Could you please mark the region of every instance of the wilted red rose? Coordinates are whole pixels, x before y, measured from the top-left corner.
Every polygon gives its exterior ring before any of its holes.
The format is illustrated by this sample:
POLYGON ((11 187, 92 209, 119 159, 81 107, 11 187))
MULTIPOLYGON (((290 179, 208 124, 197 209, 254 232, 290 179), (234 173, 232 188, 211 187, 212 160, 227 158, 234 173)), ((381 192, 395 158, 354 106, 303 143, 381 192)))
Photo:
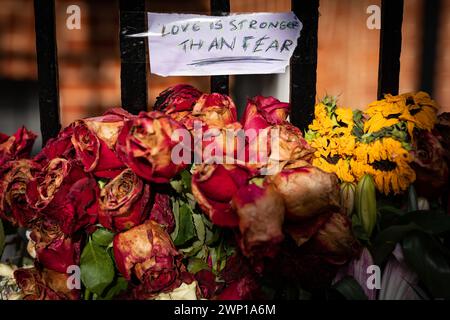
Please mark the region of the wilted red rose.
POLYGON ((418 194, 428 197, 435 197, 440 195, 443 189, 448 183, 449 176, 448 167, 445 158, 445 151, 438 139, 433 133, 425 130, 422 130, 416 133, 415 142, 415 150, 412 151, 413 157, 412 167, 416 174, 416 179, 415 184, 418 194))
POLYGON ((303 244, 305 250, 312 254, 320 255, 322 259, 331 264, 338 265, 342 265, 358 254, 361 247, 353 234, 351 222, 346 214, 339 212, 330 212, 332 213, 325 214, 328 218, 320 227, 317 231, 308 241, 303 244))
POLYGON ((234 227, 238 226, 238 217, 232 207, 231 202, 232 198, 239 188, 248 182, 249 174, 247 170, 238 166, 231 165, 211 164, 204 164, 196 167, 192 179, 192 191, 195 198, 205 214, 207 214, 213 223, 220 226, 229 227, 234 227))
POLYGON ((327 173, 318 168, 313 166, 306 162, 302 161, 298 161, 284 167, 283 171, 274 176, 270 176, 269 179, 283 198, 286 206, 286 220, 297 221, 312 217, 324 212, 339 208, 340 198, 340 193, 338 180, 335 174, 327 173))
POLYGON ((450 112, 446 112, 440 114, 437 119, 437 122, 435 126, 435 130, 432 132, 436 135, 445 151, 445 156, 447 163, 448 166, 450 166, 450 112))
POLYGON ((150 209, 150 186, 141 179, 130 169, 126 169, 102 188, 100 193, 99 204, 99 214, 98 212, 99 222, 105 227, 114 231, 124 231, 142 223, 148 216, 150 209))
POLYGON ((167 114, 177 113, 183 111, 191 111, 193 107, 202 94, 199 90, 190 85, 184 84, 179 84, 168 88, 160 93, 156 100, 154 107, 154 110, 161 111, 167 114))
POLYGON ((18 285, 22 292, 24 300, 76 300, 80 299, 80 291, 75 289, 68 289, 67 282, 69 275, 66 273, 59 273, 52 270, 32 268, 22 268, 24 269, 19 269, 14 272, 14 277, 18 285))
POLYGON ((113 242, 114 251, 114 255, 117 267, 120 272, 127 280, 135 279, 140 283, 132 290, 135 297, 144 298, 148 297, 156 293, 169 291, 181 284, 180 278, 180 272, 181 258, 174 246, 170 237, 158 223, 148 220, 148 221, 125 232, 116 235, 113 242))
POLYGON ((184 128, 181 124, 160 112, 155 111, 147 113, 143 112, 136 118, 126 122, 119 135, 117 149, 120 159, 125 163, 140 177, 147 180, 158 183, 166 183, 181 171, 186 168, 187 164, 183 163, 176 164, 172 159, 172 149, 180 142, 172 139, 172 136, 175 130, 184 128))
POLYGON ((233 206, 236 210, 239 220, 239 227, 242 237, 240 245, 243 254, 247 256, 264 257, 264 256, 271 257, 276 256, 278 245, 283 239, 282 225, 283 225, 285 209, 283 199, 275 190, 271 184, 267 184, 262 187, 260 187, 255 184, 249 184, 249 185, 241 187, 233 197, 233 206))
POLYGON ((221 128, 227 125, 232 123, 237 122, 237 114, 236 107, 234 103, 230 97, 217 93, 213 93, 211 94, 204 94, 199 98, 192 111, 192 115, 196 117, 200 120, 205 123, 210 127, 217 127, 221 128))
POLYGON ((164 227, 168 233, 172 233, 175 228, 175 220, 169 195, 168 194, 156 193, 154 198, 154 202, 150 214, 150 219, 156 222, 164 227))
POLYGON ((273 97, 257 96, 248 100, 242 119, 242 124, 245 129, 262 129, 274 125, 284 124, 290 112, 290 104, 281 102, 277 99, 273 97))
POLYGON ((202 297, 206 299, 209 299, 215 295, 217 291, 221 289, 221 283, 217 282, 216 281, 216 275, 212 272, 211 271, 206 269, 203 269, 199 271, 194 275, 196 281, 197 281, 199 289, 200 289, 202 297))
POLYGON ((0 133, 0 166, 7 162, 7 161, 20 159, 29 157, 35 140, 37 136, 33 132, 29 131, 24 127, 22 127, 15 133, 11 136, 5 135, 7 134, 0 133))
POLYGON ((77 121, 73 124, 73 134, 71 140, 76 152, 76 157, 82 164, 86 172, 91 172, 96 176, 102 178, 113 178, 126 167, 117 157, 114 151, 119 133, 123 126, 125 119, 132 119, 131 115, 121 114, 118 110, 116 113, 110 112, 100 117, 90 118, 77 121))
POLYGON ((98 206, 97 202, 99 191, 96 181, 85 173, 82 168, 78 166, 74 160, 68 160, 60 158, 55 158, 49 162, 47 166, 40 172, 28 183, 27 190, 27 201, 32 208, 38 211, 43 218, 57 224, 65 234, 69 235, 77 231, 86 226, 95 224, 97 217, 98 206))
POLYGON ((0 216, 15 225, 26 227, 37 217, 36 211, 29 207, 26 198, 26 192, 27 184, 40 169, 39 165, 31 160, 25 159, 12 161, 3 166, 0 172, 0 216))
POLYGON ((71 139, 73 135, 73 126, 69 126, 60 131, 57 137, 49 139, 41 151, 34 157, 34 161, 38 162, 42 166, 47 165, 49 161, 55 158, 73 159, 75 156, 75 151, 71 139))
POLYGON ((61 230, 60 227, 48 221, 42 221, 35 225, 30 235, 31 240, 35 243, 36 258, 38 262, 48 269, 63 273, 67 273, 67 268, 72 265, 78 265, 80 260, 81 246, 81 239, 79 235, 66 236, 61 230))
POLYGON ((201 139, 202 143, 194 146, 194 153, 198 158, 202 160, 202 163, 215 163, 238 164, 236 163, 244 164, 245 160, 245 149, 246 143, 245 138, 243 135, 242 127, 239 122, 234 122, 221 128, 215 127, 210 128, 206 125, 203 125, 200 130, 193 132, 195 139, 197 134, 199 134, 199 140, 201 139))

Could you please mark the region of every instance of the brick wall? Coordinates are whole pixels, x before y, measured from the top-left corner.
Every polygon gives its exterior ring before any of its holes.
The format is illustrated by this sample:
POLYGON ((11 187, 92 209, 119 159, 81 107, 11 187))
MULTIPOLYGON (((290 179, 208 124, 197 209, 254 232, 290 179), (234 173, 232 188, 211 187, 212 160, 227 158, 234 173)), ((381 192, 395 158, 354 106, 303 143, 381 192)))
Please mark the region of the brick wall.
MULTIPOLYGON (((99 114, 109 107, 120 105, 120 74, 118 32, 118 14, 116 1, 106 0, 57 0, 56 12, 60 75, 60 89, 62 122, 65 126, 76 118, 99 114), (79 5, 81 9, 81 30, 70 30, 66 29, 67 7, 73 4, 79 5)), ((346 105, 360 107, 372 101, 376 96, 379 36, 379 31, 366 29, 367 15, 365 11, 369 4, 379 4, 381 0, 322 0, 320 9, 319 40, 318 93, 319 98, 326 93, 341 95, 341 102, 346 105)), ((0 78, 13 79, 36 79, 33 4, 33 0, 1 0, 0 11, 0 78)), ((406 0, 405 5, 404 34, 401 71, 401 91, 417 90, 420 58, 419 50, 421 33, 420 27, 421 9, 424 0, 406 0)), ((450 89, 446 84, 450 79, 450 55, 446 54, 450 48, 450 41, 447 35, 450 31, 450 0, 445 0, 440 38, 441 43, 438 64, 436 97, 443 106, 450 111, 450 89)), ((191 12, 206 13, 209 9, 209 0, 188 1, 184 0, 169 0, 167 1, 148 1, 146 10, 160 12, 191 12)), ((232 12, 271 11, 289 11, 291 0, 231 0, 232 12)), ((149 105, 153 104, 156 95, 167 86, 177 82, 188 82, 207 92, 209 88, 209 77, 174 77, 166 78, 150 75, 149 105)))

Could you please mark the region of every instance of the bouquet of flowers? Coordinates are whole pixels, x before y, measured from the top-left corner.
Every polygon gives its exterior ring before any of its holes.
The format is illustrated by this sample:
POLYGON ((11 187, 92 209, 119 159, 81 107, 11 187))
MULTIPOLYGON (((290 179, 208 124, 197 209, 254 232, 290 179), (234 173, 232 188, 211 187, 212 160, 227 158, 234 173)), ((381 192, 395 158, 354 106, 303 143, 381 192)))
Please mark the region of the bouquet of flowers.
MULTIPOLYGON (((28 230, 28 254, 33 259, 31 265, 4 266, 0 288, 4 298, 40 299, 238 299, 307 298, 334 292, 349 298, 374 296, 357 273, 371 260, 378 248, 367 229, 378 222, 365 218, 373 213, 375 186, 383 193, 403 193, 419 174, 419 170, 441 170, 416 147, 421 144, 432 147, 416 130, 431 130, 427 121, 434 119, 435 105, 426 100, 421 100, 417 112, 408 105, 409 115, 394 111, 379 118, 376 104, 365 113, 338 108, 334 100, 324 100, 316 109, 316 117, 304 139, 302 132, 287 121, 291 106, 272 97, 259 96, 249 99, 242 118, 238 120, 236 106, 230 97, 218 93, 206 94, 188 85, 177 85, 160 93, 152 111, 133 115, 119 108, 109 110, 102 116, 75 121, 50 140, 36 156, 29 158, 35 135, 23 128, 11 137, 0 136, 0 215, 6 224, 28 230), (359 184, 340 186, 340 181, 359 184), (351 215, 353 207, 363 214, 351 215), (356 193, 352 198, 352 186, 356 193)), ((397 257, 409 252, 403 243, 403 252, 397 248, 397 257)), ((398 215, 404 226, 405 215, 390 208, 398 215)), ((449 227, 448 222, 439 214, 440 222, 449 227)), ((395 248, 383 250, 387 258, 395 248)), ((439 235, 448 230, 441 224, 439 230, 439 235)))

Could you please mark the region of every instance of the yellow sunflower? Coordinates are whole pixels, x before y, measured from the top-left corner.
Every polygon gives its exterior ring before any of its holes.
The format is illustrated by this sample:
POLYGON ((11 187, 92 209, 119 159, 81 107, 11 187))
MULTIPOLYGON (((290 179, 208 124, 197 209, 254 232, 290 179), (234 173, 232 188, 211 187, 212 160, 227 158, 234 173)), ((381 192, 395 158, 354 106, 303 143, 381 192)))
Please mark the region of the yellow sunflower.
POLYGON ((323 103, 320 103, 315 106, 315 117, 313 121, 309 126, 309 129, 317 132, 321 135, 326 135, 332 132, 334 124, 333 122, 328 115, 326 107, 323 103))
POLYGON ((361 143, 357 145, 354 153, 355 155, 350 164, 353 172, 358 179, 362 177, 363 174, 367 173, 371 174, 374 178, 377 189, 381 192, 388 194, 392 192, 396 194, 406 190, 410 184, 414 182, 416 177, 414 170, 408 165, 412 160, 412 156, 402 145, 402 143, 392 138, 386 138, 380 139, 368 144, 361 143))
POLYGON ((323 156, 313 159, 313 165, 318 167, 324 171, 330 173, 335 173, 341 181, 348 182, 354 182, 355 178, 351 172, 350 161, 349 159, 340 158, 340 156, 336 154, 335 156, 331 157, 323 157, 323 156))
POLYGON ((401 118, 407 118, 409 114, 404 97, 398 96, 394 96, 387 94, 384 99, 371 103, 365 113, 369 118, 364 125, 364 133, 373 133, 379 131, 384 128, 389 127, 398 123, 399 123, 401 118))
POLYGON ((412 93, 403 94, 402 96, 405 101, 408 111, 408 117, 401 120, 409 121, 408 126, 408 130, 411 136, 412 136, 414 126, 420 129, 431 130, 434 126, 437 120, 437 113, 439 108, 436 103, 427 93, 423 92, 418 92, 414 94, 412 93))

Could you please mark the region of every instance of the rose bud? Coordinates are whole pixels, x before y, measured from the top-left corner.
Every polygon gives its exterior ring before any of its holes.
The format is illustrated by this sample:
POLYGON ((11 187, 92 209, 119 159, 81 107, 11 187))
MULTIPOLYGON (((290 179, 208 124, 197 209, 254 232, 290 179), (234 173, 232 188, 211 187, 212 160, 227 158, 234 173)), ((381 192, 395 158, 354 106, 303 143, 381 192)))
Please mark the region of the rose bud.
POLYGON ((126 169, 102 188, 100 193, 99 204, 99 214, 98 212, 99 222, 105 227, 114 231, 124 231, 142 223, 148 216, 150 209, 150 186, 141 179, 130 169, 126 169))
POLYGON ((40 263, 46 268, 62 273, 66 273, 69 266, 74 265, 78 265, 80 260, 81 244, 81 238, 78 236, 74 236, 68 237, 62 232, 59 226, 48 221, 41 221, 32 231, 30 235, 31 240, 35 243, 35 249, 37 260, 40 263))
POLYGON ((149 220, 142 224, 122 233, 117 234, 114 238, 113 244, 115 261, 119 272, 124 276, 126 280, 136 279, 140 284, 133 289, 135 295, 143 298, 147 295, 154 294, 163 291, 169 291, 180 285, 179 276, 179 268, 181 263, 179 254, 175 248, 172 241, 169 236, 158 223, 149 220))
POLYGON ((302 161, 297 161, 296 163, 290 164, 284 167, 283 171, 274 176, 270 176, 269 179, 283 198, 286 206, 286 220, 297 221, 312 217, 323 212, 339 208, 340 198, 340 190, 336 174, 327 173, 318 168, 313 166, 306 162, 302 161))
POLYGON ((156 222, 165 228, 167 233, 172 233, 175 228, 175 220, 169 195, 160 193, 156 193, 154 199, 154 203, 150 213, 150 219, 156 222))
MULTIPOLYGON (((86 172, 91 172, 96 176, 102 178, 113 178, 123 170, 125 166, 117 157, 114 151, 119 133, 123 126, 126 115, 117 110, 117 113, 111 112, 100 117, 90 118, 78 121, 73 124, 73 135, 71 140, 76 152, 76 156, 82 164, 86 172)), ((129 115, 128 120, 133 116, 129 115)))
POLYGON ((214 224, 225 227, 234 227, 238 226, 238 217, 232 208, 231 203, 232 198, 239 188, 247 183, 249 176, 249 172, 245 169, 237 166, 214 164, 204 164, 196 167, 192 179, 192 193, 205 214, 209 217, 214 224))
POLYGON ((198 100, 193 109, 192 114, 193 115, 211 127, 218 127, 220 128, 237 121, 237 114, 236 107, 234 103, 230 97, 217 93, 213 93, 211 94, 203 94, 198 100))
POLYGON ((181 142, 171 139, 175 130, 184 130, 183 126, 169 117, 157 111, 147 113, 143 112, 136 118, 126 122, 119 135, 117 149, 120 159, 130 167, 137 175, 146 180, 158 183, 166 183, 180 172, 186 168, 187 164, 183 162, 177 164, 172 161, 172 149, 181 142))
POLYGON ((47 165, 52 159, 59 158, 70 159, 74 159, 75 155, 75 150, 71 141, 73 134, 74 130, 74 126, 69 126, 60 131, 60 132, 56 138, 52 138, 48 140, 46 144, 41 151, 37 154, 33 160, 39 163, 43 167, 47 165))
POLYGON ((191 111, 199 98, 203 93, 190 85, 184 84, 178 84, 165 90, 159 94, 157 98, 153 109, 159 111, 169 114, 175 113, 183 111, 191 111))
POLYGON ((447 164, 445 160, 445 151, 441 144, 435 135, 429 131, 421 130, 416 134, 415 141, 415 150, 412 151, 413 157, 412 167, 416 173, 416 177, 415 186, 418 194, 427 197, 435 197, 440 195, 443 189, 448 183, 449 174, 447 164))
POLYGON ((7 163, 0 171, 0 216, 10 222, 14 225, 18 225, 22 227, 28 227, 37 215, 36 211, 29 207, 26 200, 26 188, 28 183, 36 173, 40 170, 40 166, 31 160, 23 159, 7 163))
POLYGON ((248 100, 243 116, 242 120, 242 124, 245 129, 251 128, 256 129, 263 129, 269 126, 283 124, 286 120, 290 112, 290 103, 283 103, 273 97, 257 96, 253 98, 248 100))
POLYGON ((91 177, 87 176, 85 172, 72 160, 67 160, 59 158, 55 158, 49 162, 47 166, 32 179, 28 184, 26 194, 27 200, 30 206, 44 216, 46 220, 50 220, 58 225, 65 234, 69 235, 89 225, 95 224, 97 217, 97 202, 99 191, 96 181, 91 177))
POLYGON ((37 136, 33 132, 29 131, 24 127, 22 127, 15 133, 11 136, 5 135, 7 134, 0 133, 0 166, 7 162, 7 161, 20 159, 29 157, 35 140, 37 136))
POLYGON ((39 270, 36 268, 24 268, 14 271, 14 277, 18 285, 22 292, 24 300, 76 300, 80 299, 80 291, 75 289, 69 289, 67 283, 69 276, 67 273, 60 273, 47 269, 39 270))
POLYGON ((283 198, 277 193, 272 185, 268 184, 260 187, 255 184, 249 184, 249 185, 241 187, 233 197, 233 206, 236 210, 239 220, 239 227, 242 237, 240 245, 243 254, 248 257, 252 256, 263 257, 273 257, 277 254, 278 245, 283 239, 282 227, 284 219, 284 207, 283 198))

